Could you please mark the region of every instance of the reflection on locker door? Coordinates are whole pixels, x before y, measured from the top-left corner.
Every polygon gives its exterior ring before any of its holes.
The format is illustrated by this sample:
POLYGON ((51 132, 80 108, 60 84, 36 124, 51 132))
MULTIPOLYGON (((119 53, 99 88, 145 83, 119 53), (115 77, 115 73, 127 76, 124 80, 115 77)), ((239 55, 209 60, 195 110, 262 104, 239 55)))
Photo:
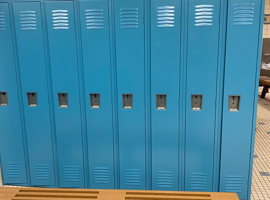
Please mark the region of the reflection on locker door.
POLYGON ((188 35, 187 60, 186 111, 186 147, 185 180, 185 190, 190 191, 212 191, 214 145, 215 133, 215 121, 216 93, 218 61, 219 33, 219 23, 220 1, 203 0, 199 2, 195 0, 188 0, 188 35))
POLYGON ((23 142, 21 123, 19 106, 18 95, 18 91, 16 81, 15 63, 14 59, 13 44, 11 32, 10 22, 9 3, 0 3, 0 68, 2 76, 0 80, 0 124, 1 128, 0 135, 1 169, 2 167, 3 184, 27 184, 27 177, 25 165, 24 143, 23 142))
POLYGON ((110 56, 110 52, 108 8, 108 0, 93 0, 89 1, 80 1, 80 8, 81 26, 82 40, 83 60, 85 87, 85 99, 87 119, 87 131, 89 163, 90 185, 91 188, 114 188, 114 181, 113 138, 112 115, 111 81, 110 56))
POLYGON ((253 126, 252 128, 254 111, 256 104, 254 95, 257 95, 255 86, 256 74, 256 70, 259 71, 257 64, 259 43, 261 35, 259 35, 260 23, 262 16, 260 16, 261 5, 263 1, 257 0, 249 0, 243 1, 233 0, 229 0, 228 9, 227 39, 224 88, 222 136, 221 162, 220 175, 220 191, 225 192, 237 192, 241 200, 247 200, 249 195, 251 180, 250 162, 253 156, 252 141, 254 138, 253 126))
POLYGON ((145 122, 144 99, 144 25, 143 21, 144 11, 144 0, 120 0, 115 2, 116 47, 117 76, 118 98, 118 109, 119 131, 119 146, 120 168, 120 189, 145 189, 145 122))
POLYGON ((26 131, 29 157, 31 184, 34 185, 42 185, 51 186, 55 185, 55 181, 53 157, 49 107, 46 73, 45 65, 43 37, 43 31, 41 17, 40 2, 25 2, 21 3, 17 2, 14 5, 14 9, 16 33, 18 48, 18 56, 21 80, 22 93, 23 97, 23 103, 25 118, 26 131))
POLYGON ((73 1, 57 1, 55 2, 46 2, 46 11, 48 27, 49 48, 51 68, 54 102, 55 121, 56 127, 57 147, 59 162, 60 187, 84 187, 84 171, 83 160, 82 137, 80 110, 80 105, 78 75, 76 44, 76 39, 74 21, 73 1))
POLYGON ((180 23, 181 1, 175 0, 151 0, 151 82, 152 126, 152 188, 155 190, 178 190, 178 165, 179 155, 178 151, 179 133, 179 90, 180 58, 180 23))

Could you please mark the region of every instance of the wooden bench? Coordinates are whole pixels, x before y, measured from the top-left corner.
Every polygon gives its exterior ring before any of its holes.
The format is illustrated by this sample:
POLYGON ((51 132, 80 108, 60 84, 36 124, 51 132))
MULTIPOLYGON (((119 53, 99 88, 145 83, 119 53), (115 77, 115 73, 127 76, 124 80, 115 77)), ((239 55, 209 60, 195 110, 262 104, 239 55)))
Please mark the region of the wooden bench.
POLYGON ((268 90, 270 86, 270 77, 264 76, 260 76, 259 81, 260 84, 263 85, 263 88, 260 98, 265 98, 266 93, 270 92, 268 90))
POLYGON ((206 192, 189 192, 155 191, 126 190, 116 190, 82 189, 55 189, 45 188, 9 187, 2 187, 0 190, 0 199, 3 200, 239 200, 239 199, 236 193, 228 193, 206 192))

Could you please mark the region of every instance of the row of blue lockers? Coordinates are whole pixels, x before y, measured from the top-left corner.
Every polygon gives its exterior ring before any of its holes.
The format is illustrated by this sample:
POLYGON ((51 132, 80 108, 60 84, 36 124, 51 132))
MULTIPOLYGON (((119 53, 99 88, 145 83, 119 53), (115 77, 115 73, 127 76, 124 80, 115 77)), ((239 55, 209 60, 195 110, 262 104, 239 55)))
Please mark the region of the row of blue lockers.
POLYGON ((242 200, 248 199, 250 192, 254 135, 256 114, 257 91, 264 4, 263 0, 122 0, 30 1, 24 0, 10 1, 0 0, 0 134, 1 164, 4 184, 55 187, 106 188, 237 192, 242 200))

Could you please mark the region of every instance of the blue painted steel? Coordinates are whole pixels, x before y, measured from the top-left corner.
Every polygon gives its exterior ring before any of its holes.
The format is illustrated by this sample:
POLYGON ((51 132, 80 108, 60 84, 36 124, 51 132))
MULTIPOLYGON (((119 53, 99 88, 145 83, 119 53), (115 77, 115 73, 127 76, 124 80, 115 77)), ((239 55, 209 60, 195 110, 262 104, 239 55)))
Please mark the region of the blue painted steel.
POLYGON ((3 184, 27 184, 27 177, 25 163, 24 147, 22 133, 20 114, 18 91, 16 77, 15 65, 13 47, 11 24, 10 15, 10 8, 8 3, 2 3, 1 1, 0 6, 0 69, 2 76, 0 80, 0 92, 7 92, 8 98, 8 105, 0 105, 0 124, 1 128, 0 135, 1 169, 2 167, 3 184))
POLYGON ((87 119, 87 131, 89 163, 90 187, 93 188, 114 188, 114 168, 113 143, 112 110, 111 97, 112 99, 111 84, 110 51, 109 35, 108 2, 107 0, 97 0, 85 1, 81 0, 79 5, 80 5, 81 32, 82 36, 82 45, 84 73, 85 87, 85 99, 87 119), (100 108, 91 108, 90 101, 90 93, 96 93, 100 94, 100 108))
POLYGON ((50 118, 46 75, 43 38, 43 33, 41 19, 40 2, 33 2, 29 3, 25 2, 26 3, 14 3, 14 10, 17 42, 18 46, 18 56, 22 89, 25 119, 27 140, 29 156, 31 184, 37 186, 42 185, 51 186, 55 185, 54 166, 51 135, 50 118), (37 92, 37 106, 29 106, 27 100, 27 92, 37 92))
POLYGON ((56 2, 46 2, 46 11, 48 27, 49 47, 54 99, 57 142, 58 159, 59 165, 60 187, 84 187, 84 172, 83 155, 81 122, 80 111, 79 86, 78 79, 77 56, 76 48, 76 39, 74 23, 74 19, 73 2, 69 1, 62 2, 58 1, 56 2), (68 107, 59 107, 58 102, 58 93, 68 93, 68 107))
POLYGON ((259 58, 263 12, 262 8, 263 0, 235 0, 221 1, 203 0, 199 2, 194 0, 150 0, 106 0, 46 1, 14 0, 12 7, 0 0, 0 68, 3 76, 0 80, 0 92, 8 92, 8 105, 0 105, 0 145, 3 176, 5 184, 42 186, 169 190, 182 190, 217 191, 237 192, 242 200, 249 200, 256 105, 256 82, 258 78, 259 58), (228 111, 228 95, 241 95, 240 111, 228 111), (202 109, 194 111, 191 107, 191 95, 202 95, 202 109), (28 107, 27 92, 37 92, 37 107, 28 107), (166 95, 166 109, 156 109, 156 95, 166 95), (68 93, 68 106, 59 107, 58 93, 68 93), (100 94, 100 106, 91 107, 90 93, 100 94), (132 94, 132 107, 123 108, 123 94, 132 94), (224 96, 222 97, 224 80, 224 96))
POLYGON ((119 0, 115 2, 115 23, 116 45, 117 78, 118 98, 119 139, 119 150, 120 172, 120 189, 145 189, 145 113, 144 109, 145 105, 144 92, 144 43, 144 25, 143 21, 144 11, 144 0, 119 0), (133 94, 133 107, 130 109, 124 109, 122 102, 122 94, 133 94))
POLYGON ((224 100, 222 134, 221 165, 220 168, 220 191, 231 192, 237 192, 241 200, 247 200, 249 195, 248 190, 251 176, 249 174, 250 161, 252 138, 252 123, 253 119, 252 115, 255 104, 254 97, 257 64, 258 50, 261 35, 259 35, 260 21, 260 12, 262 0, 249 0, 243 1, 229 0, 228 9, 227 44, 225 68, 224 87, 224 100), (239 112, 230 112, 228 106, 228 95, 241 95, 239 112))
POLYGON ((178 150, 179 136, 179 86, 180 64, 180 19, 181 1, 175 0, 152 0, 151 3, 151 93, 152 127, 152 188, 155 190, 178 190, 178 166, 179 154, 178 150), (164 94, 167 95, 167 107, 163 110, 158 110, 156 107, 156 95, 160 94, 164 94))
POLYGON ((199 2, 195 0, 189 0, 188 27, 187 67, 186 104, 186 145, 185 190, 190 191, 212 191, 213 186, 212 182, 213 178, 213 174, 215 127, 215 117, 216 93, 218 61, 219 33, 219 23, 220 1, 203 0, 199 2), (191 99, 191 95, 202 95, 202 106, 201 110, 192 110, 191 99))

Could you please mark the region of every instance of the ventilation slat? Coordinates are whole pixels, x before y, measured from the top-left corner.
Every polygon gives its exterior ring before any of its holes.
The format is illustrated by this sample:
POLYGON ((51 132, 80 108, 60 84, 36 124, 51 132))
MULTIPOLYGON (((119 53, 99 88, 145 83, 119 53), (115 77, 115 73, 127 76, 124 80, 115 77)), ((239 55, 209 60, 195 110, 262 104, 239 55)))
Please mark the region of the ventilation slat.
POLYGON ((7 166, 7 176, 10 178, 21 178, 22 176, 22 166, 20 164, 16 163, 9 163, 7 166))
POLYGON ((208 183, 208 175, 204 173, 192 173, 190 177, 190 188, 193 190, 206 191, 208 183))
POLYGON ((61 10, 52 10, 52 19, 53 29, 58 30, 65 30, 69 29, 69 15, 68 10, 63 10, 59 9, 61 10))
POLYGON ((104 10, 102 9, 86 9, 85 11, 85 15, 86 29, 103 29, 104 27, 104 10))
POLYGON ((234 25, 252 25, 254 22, 254 16, 255 4, 253 3, 239 3, 234 5, 234 14, 233 18, 234 22, 234 25))
POLYGON ((195 26, 202 27, 212 26, 213 24, 213 16, 214 6, 212 5, 196 5, 195 8, 195 16, 194 18, 195 26))
POLYGON ((21 11, 19 12, 20 20, 20 24, 21 30, 37 30, 37 20, 36 11, 32 11, 31 10, 27 11, 21 11))
POLYGON ((80 173, 79 168, 78 166, 65 166, 63 172, 64 170, 64 181, 69 182, 77 182, 79 181, 79 177, 80 173))
POLYGON ((138 169, 129 169, 125 171, 125 184, 127 185, 136 186, 141 185, 141 171, 138 169))
POLYGON ((243 177, 241 176, 227 176, 226 178, 225 187, 225 191, 228 192, 236 192, 241 193, 243 189, 243 177))
POLYGON ((106 167, 95 167, 93 170, 94 182, 101 184, 106 184, 110 183, 110 169, 106 167))
POLYGON ((161 6, 157 7, 157 27, 162 28, 170 28, 175 26, 175 7, 173 6, 161 6))
POLYGON ((139 23, 138 8, 124 8, 120 9, 120 28, 125 29, 137 29, 139 27, 139 23))

